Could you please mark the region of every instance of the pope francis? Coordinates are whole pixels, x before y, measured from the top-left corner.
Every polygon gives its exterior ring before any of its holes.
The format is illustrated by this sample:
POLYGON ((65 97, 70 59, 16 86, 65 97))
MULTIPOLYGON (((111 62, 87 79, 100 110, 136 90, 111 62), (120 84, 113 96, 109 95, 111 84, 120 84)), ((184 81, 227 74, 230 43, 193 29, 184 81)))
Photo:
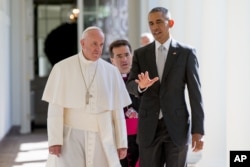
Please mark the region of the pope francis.
POLYGON ((80 43, 83 50, 77 54, 65 59, 54 65, 47 82, 43 95, 42 100, 49 102, 47 124, 49 150, 49 154, 47 162, 47 167, 121 167, 119 159, 125 158, 127 153, 127 138, 125 120, 123 110, 124 107, 129 105, 131 101, 119 71, 116 67, 100 58, 102 53, 104 41, 104 34, 100 28, 96 27, 88 27, 82 34, 80 43))

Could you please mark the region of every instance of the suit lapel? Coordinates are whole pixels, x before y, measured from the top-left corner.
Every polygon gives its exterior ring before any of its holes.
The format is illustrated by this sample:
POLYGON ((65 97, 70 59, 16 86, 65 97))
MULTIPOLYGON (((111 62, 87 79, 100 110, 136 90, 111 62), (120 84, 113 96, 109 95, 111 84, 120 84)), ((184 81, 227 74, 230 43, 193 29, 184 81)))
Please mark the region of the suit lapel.
POLYGON ((162 79, 163 77, 162 82, 164 82, 165 81, 169 72, 171 68, 174 63, 175 62, 176 62, 178 55, 177 47, 176 43, 177 45, 176 41, 175 41, 172 39, 169 49, 166 62, 165 63, 164 71, 163 74, 162 79))
POLYGON ((147 53, 145 58, 148 60, 144 62, 149 62, 149 64, 147 66, 149 67, 148 71, 149 71, 150 78, 152 78, 158 76, 157 68, 156 63, 155 47, 155 42, 152 42, 154 43, 148 45, 146 53, 147 53))

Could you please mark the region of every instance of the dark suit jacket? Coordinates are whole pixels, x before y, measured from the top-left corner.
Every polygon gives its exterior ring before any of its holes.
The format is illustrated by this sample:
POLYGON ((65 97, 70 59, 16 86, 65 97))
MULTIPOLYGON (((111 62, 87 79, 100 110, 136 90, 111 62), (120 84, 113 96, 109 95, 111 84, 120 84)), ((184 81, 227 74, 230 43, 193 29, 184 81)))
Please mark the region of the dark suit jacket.
MULTIPOLYGON (((138 113, 140 101, 139 96, 135 96, 134 94, 129 94, 132 102, 128 107, 128 108, 131 107, 133 107, 138 113)), ((123 77, 124 82, 126 83, 128 79, 127 77, 125 78, 123 77)), ((125 107, 124 110, 125 113, 127 111, 127 107, 125 107)), ((125 114, 125 118, 128 118, 126 116, 125 114)), ((129 77, 129 74, 128 75, 129 77)))
POLYGON ((157 126, 160 108, 162 109, 165 124, 172 139, 176 145, 182 146, 187 144, 191 133, 197 133, 204 134, 204 116, 202 100, 200 88, 200 81, 198 71, 198 62, 196 56, 195 50, 192 48, 179 43, 172 39, 168 53, 163 74, 161 84, 159 80, 155 83, 144 92, 140 94, 138 91, 138 86, 134 80, 138 78, 138 74, 142 72, 148 71, 151 79, 158 76, 156 63, 155 48, 155 42, 134 51, 132 67, 127 83, 128 92, 138 96, 139 94, 141 101, 140 100, 139 116, 138 139, 139 145, 146 147, 150 145, 154 138, 157 126), (187 85, 190 100, 191 112, 188 111, 185 99, 185 89, 187 85))

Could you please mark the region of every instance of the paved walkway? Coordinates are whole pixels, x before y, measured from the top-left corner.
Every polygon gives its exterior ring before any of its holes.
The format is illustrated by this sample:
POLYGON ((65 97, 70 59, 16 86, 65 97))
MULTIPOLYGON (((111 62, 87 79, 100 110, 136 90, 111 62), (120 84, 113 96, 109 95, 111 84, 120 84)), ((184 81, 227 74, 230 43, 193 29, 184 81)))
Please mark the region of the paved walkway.
MULTIPOLYGON (((12 128, 12 129, 6 137, 1 141, 0 142, 0 167, 45 167, 45 163, 47 158, 48 153, 47 148, 48 145, 47 140, 47 132, 46 128, 35 128, 31 134, 20 134, 19 132, 19 128, 15 127, 12 128)), ((201 155, 190 152, 189 155, 188 161, 192 163, 192 162, 196 162, 197 160, 201 158, 201 155)), ((197 167, 197 166, 190 164, 187 166, 190 167, 197 167)))
POLYGON ((36 129, 30 134, 20 134, 18 128, 14 127, 10 132, 0 143, 0 167, 44 167, 48 152, 47 149, 47 140, 46 129, 36 129))

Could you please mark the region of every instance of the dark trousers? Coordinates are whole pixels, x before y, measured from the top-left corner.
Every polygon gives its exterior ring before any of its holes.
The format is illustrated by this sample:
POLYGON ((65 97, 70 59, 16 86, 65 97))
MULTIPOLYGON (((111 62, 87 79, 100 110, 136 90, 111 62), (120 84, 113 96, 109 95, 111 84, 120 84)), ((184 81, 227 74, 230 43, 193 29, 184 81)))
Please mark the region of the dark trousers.
POLYGON ((148 147, 143 147, 139 146, 140 166, 141 167, 186 167, 187 165, 186 161, 187 157, 188 145, 183 146, 181 147, 174 144, 170 136, 169 135, 163 119, 162 119, 158 121, 158 125, 156 134, 153 144, 148 147))
POLYGON ((123 167, 135 167, 137 161, 139 156, 139 151, 138 144, 136 142, 136 135, 128 135, 128 146, 127 157, 123 159, 120 161, 122 166, 123 167))

